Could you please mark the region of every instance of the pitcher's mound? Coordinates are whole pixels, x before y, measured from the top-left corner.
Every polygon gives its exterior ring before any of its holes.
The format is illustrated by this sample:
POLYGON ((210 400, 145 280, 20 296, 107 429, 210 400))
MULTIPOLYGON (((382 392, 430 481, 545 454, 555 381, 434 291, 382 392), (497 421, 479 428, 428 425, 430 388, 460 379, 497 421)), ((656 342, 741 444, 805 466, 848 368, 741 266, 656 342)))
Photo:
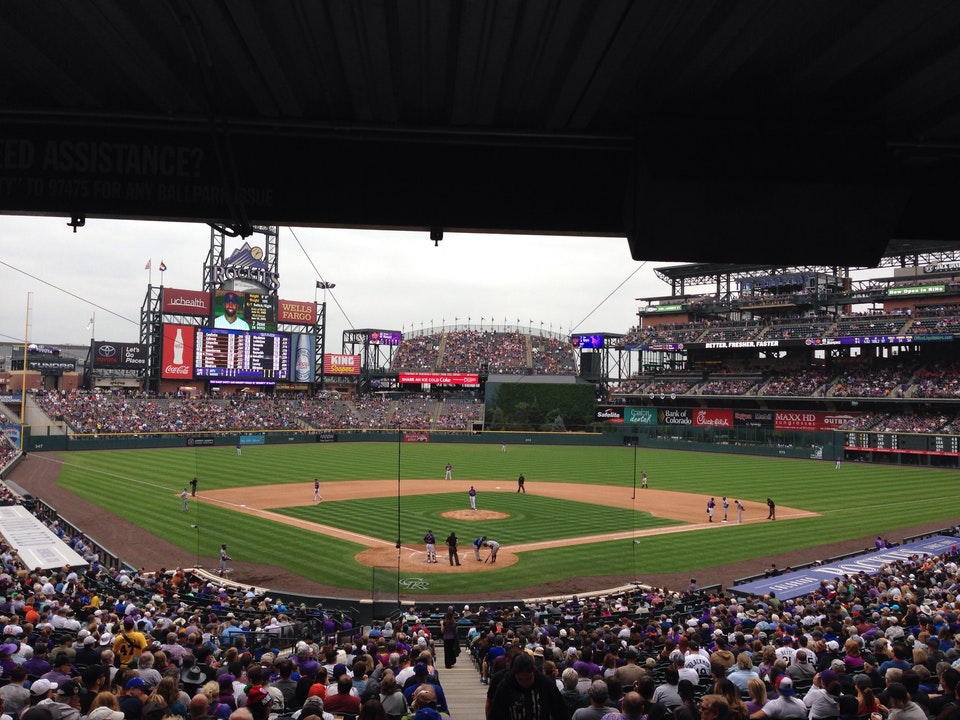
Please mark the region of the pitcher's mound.
POLYGON ((465 521, 478 520, 485 521, 509 518, 509 514, 495 511, 483 510, 455 510, 441 513, 442 517, 465 521))

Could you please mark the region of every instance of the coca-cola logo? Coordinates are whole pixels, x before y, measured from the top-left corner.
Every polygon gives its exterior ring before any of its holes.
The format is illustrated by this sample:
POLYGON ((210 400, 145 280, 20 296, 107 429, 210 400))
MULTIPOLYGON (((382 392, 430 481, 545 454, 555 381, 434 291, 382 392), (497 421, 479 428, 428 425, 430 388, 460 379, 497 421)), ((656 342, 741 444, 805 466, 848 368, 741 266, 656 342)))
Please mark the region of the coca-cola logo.
POLYGON ((187 376, 190 374, 190 370, 189 366, 185 365, 176 365, 170 364, 165 367, 164 372, 167 375, 180 375, 187 376))

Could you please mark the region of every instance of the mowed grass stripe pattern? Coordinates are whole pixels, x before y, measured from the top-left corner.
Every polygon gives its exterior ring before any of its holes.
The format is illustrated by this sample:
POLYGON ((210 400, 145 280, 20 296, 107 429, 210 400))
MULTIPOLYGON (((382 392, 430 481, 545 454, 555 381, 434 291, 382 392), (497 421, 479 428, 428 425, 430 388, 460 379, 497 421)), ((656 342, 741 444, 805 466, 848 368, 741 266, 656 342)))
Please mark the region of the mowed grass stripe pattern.
MULTIPOLYGON (((523 553, 518 564, 483 574, 482 582, 470 577, 431 576, 428 593, 468 594, 479 589, 504 590, 577 576, 682 572, 875 534, 897 539, 896 530, 932 521, 956 522, 951 498, 958 478, 957 471, 847 463, 839 471, 829 462, 638 449, 512 445, 502 454, 498 445, 337 443, 320 445, 248 446, 238 458, 233 448, 66 453, 60 482, 66 487, 194 553, 197 540, 192 513, 180 513, 178 493, 194 474, 200 478, 200 490, 262 484, 303 483, 305 504, 312 495, 312 477, 328 482, 398 477, 414 479, 434 477, 458 499, 454 507, 466 507, 464 493, 471 479, 501 480, 510 489, 520 471, 527 477, 527 498, 504 493, 505 502, 537 501, 538 482, 596 483, 630 487, 642 469, 648 472, 651 487, 716 496, 763 501, 771 495, 781 507, 792 506, 822 514, 803 520, 721 525, 704 533, 679 533, 646 538, 523 553), (443 482, 443 467, 449 460, 454 468, 454 481, 443 482)), ((201 506, 201 555, 210 562, 221 542, 228 541, 234 558, 282 565, 311 579, 350 589, 367 589, 371 572, 353 562, 358 545, 305 532, 219 508, 201 506)), ((599 522, 602 531, 631 530, 645 521, 640 516, 588 518, 591 505, 572 503, 558 514, 549 510, 524 519, 520 529, 498 539, 505 543, 526 542, 549 531, 559 538, 599 522)), ((389 498, 358 513, 344 507, 347 518, 337 526, 395 540, 396 498, 389 498)), ((429 505, 421 511, 401 504, 401 534, 415 543, 438 510, 427 496, 420 496, 429 505)), ((480 503, 484 504, 496 493, 484 493, 480 503)), ((442 538, 444 527, 431 527, 442 538)))
MULTIPOLYGON (((507 518, 479 522, 442 517, 442 513, 454 509, 468 510, 465 493, 451 494, 402 496, 400 501, 401 539, 404 544, 422 545, 422 538, 427 529, 434 529, 440 544, 450 531, 455 531, 462 542, 484 533, 506 546, 558 538, 558 527, 544 519, 565 518, 561 536, 572 538, 682 524, 626 508, 607 507, 590 503, 580 503, 527 494, 484 492, 479 495, 481 509, 505 513, 507 518)), ((363 528, 364 534, 386 540, 396 540, 397 497, 382 498, 322 503, 303 507, 277 508, 275 512, 312 522, 331 524, 347 528, 363 528), (393 519, 393 524, 370 524, 367 520, 372 517, 393 519)))

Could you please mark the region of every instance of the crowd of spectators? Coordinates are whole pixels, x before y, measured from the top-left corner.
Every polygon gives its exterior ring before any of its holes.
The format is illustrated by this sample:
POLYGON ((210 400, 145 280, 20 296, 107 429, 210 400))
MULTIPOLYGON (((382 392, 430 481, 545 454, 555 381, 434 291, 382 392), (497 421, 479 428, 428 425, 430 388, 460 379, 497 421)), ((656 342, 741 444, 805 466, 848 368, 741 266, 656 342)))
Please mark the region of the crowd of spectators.
POLYGON ((960 367, 955 363, 934 364, 920 369, 913 378, 914 384, 909 393, 910 397, 929 398, 960 398, 960 367))
POLYGON ((336 428, 355 429, 362 427, 362 423, 354 403, 334 397, 319 397, 314 401, 310 401, 304 398, 299 401, 297 411, 297 418, 310 427, 320 429, 336 428))
POLYGON ((760 378, 726 378, 722 376, 718 376, 701 384, 698 389, 699 394, 704 395, 744 395, 760 383, 760 378))
POLYGON ((422 335, 414 337, 405 337, 398 347, 393 360, 393 369, 397 371, 437 371, 440 351, 441 338, 434 335, 422 335))
POLYGON ((954 414, 946 414, 933 410, 917 410, 912 412, 898 414, 894 413, 873 411, 860 413, 845 421, 838 429, 859 431, 864 430, 879 432, 902 432, 923 433, 944 432, 954 418, 954 414))
POLYGON ((902 316, 872 315, 854 315, 840 318, 832 332, 833 335, 842 336, 898 335, 903 334, 904 327, 910 325, 910 318, 902 316))
MULTIPOLYGON (((565 713, 539 717, 590 718, 579 709, 595 708, 612 714, 639 704, 651 719, 662 710, 681 716, 723 702, 737 707, 750 697, 755 718, 774 717, 779 697, 800 696, 810 720, 860 717, 863 704, 896 720, 896 711, 913 701, 929 718, 960 704, 953 692, 960 691, 960 558, 956 544, 941 556, 912 555, 867 572, 836 576, 808 595, 788 600, 729 591, 676 590, 634 586, 607 596, 545 600, 503 607, 411 607, 399 615, 362 629, 346 614, 284 602, 278 593, 203 576, 189 570, 107 568, 81 532, 70 532, 54 517, 47 526, 87 561, 88 568, 28 569, 8 544, 0 540, 0 666, 4 712, 16 718, 20 710, 50 704, 51 716, 24 716, 23 720, 75 720, 104 704, 128 720, 161 718, 259 720, 300 710, 300 717, 336 712, 350 716, 389 705, 402 717, 425 707, 447 710, 434 642, 439 617, 455 623, 487 689, 488 718, 501 717, 521 673, 535 672, 547 698, 559 699, 565 713), (763 691, 751 692, 751 679, 760 681, 763 691), (232 714, 245 706, 251 716, 232 714)), ((121 720, 105 714, 90 720, 121 720)), ((448 669, 454 658, 442 656, 448 669)))
POLYGON ((573 348, 570 343, 552 335, 540 335, 509 331, 463 329, 447 331, 437 334, 406 338, 400 343, 391 368, 397 371, 478 372, 484 363, 489 372, 495 374, 525 374, 572 375, 575 371, 573 348))
POLYGON ((0 470, 6 467, 15 457, 18 451, 10 442, 5 435, 0 437, 0 470))
POLYGON ((369 429, 396 428, 427 430, 435 426, 434 419, 442 417, 439 427, 452 430, 470 430, 474 421, 482 419, 483 403, 453 404, 449 413, 442 410, 442 401, 426 395, 373 395, 352 402, 334 394, 312 397, 305 396, 236 395, 229 398, 198 396, 190 398, 162 398, 95 391, 58 392, 50 391, 34 394, 37 405, 55 422, 65 422, 76 433, 230 432, 264 430, 369 429))
MULTIPOLYGON (((428 396, 424 395, 408 396, 401 400, 388 396, 377 396, 362 397, 355 402, 361 428, 370 429, 387 429, 400 427, 406 429, 429 429, 432 425, 432 420, 437 402, 428 396)), ((460 429, 468 429, 466 424, 460 429)))
POLYGON ((473 398, 448 398, 443 401, 436 425, 441 429, 455 429, 472 428, 472 423, 481 420, 483 415, 483 402, 473 398))
POLYGON ((835 379, 827 393, 830 397, 898 398, 904 396, 910 387, 913 374, 912 370, 899 367, 874 367, 845 372, 835 379))
POLYGON ((544 336, 531 336, 530 340, 532 363, 534 374, 543 375, 570 375, 574 373, 575 367, 573 351, 570 344, 554 337, 544 336))
POLYGON ((914 335, 923 334, 952 334, 960 332, 960 317, 954 315, 949 316, 917 318, 910 327, 909 333, 914 335))
POLYGON ((685 343, 731 342, 753 340, 828 338, 860 336, 889 336, 940 333, 950 334, 960 331, 960 308, 952 307, 925 310, 914 315, 893 313, 885 315, 870 313, 848 315, 780 316, 770 319, 755 319, 743 321, 701 320, 684 323, 666 323, 631 328, 621 342, 625 345, 652 346, 685 343))
POLYGON ((767 328, 761 335, 761 339, 766 340, 778 339, 783 340, 829 337, 833 323, 832 319, 811 319, 806 321, 796 320, 786 320, 778 322, 767 328))
POLYGON ((700 592, 693 581, 685 593, 649 588, 607 596, 535 603, 494 612, 482 611, 478 623, 466 610, 461 621, 470 625, 468 639, 482 682, 489 682, 488 707, 496 707, 501 685, 517 663, 530 664, 549 679, 572 718, 596 718, 638 702, 647 717, 757 718, 864 719, 873 711, 893 720, 909 718, 897 712, 912 703, 924 718, 956 719, 960 712, 960 617, 958 551, 956 545, 940 556, 914 555, 880 566, 873 576, 864 571, 825 579, 814 593, 782 601, 772 592, 763 596, 726 591, 700 592), (781 714, 785 703, 795 704, 790 714, 781 714), (718 702, 724 713, 712 713, 718 702))
POLYGON ((258 428, 268 430, 283 430, 297 427, 295 401, 280 397, 256 393, 232 395, 222 400, 213 398, 149 397, 139 393, 134 395, 96 391, 60 392, 53 391, 34 394, 35 402, 53 421, 67 423, 75 432, 93 434, 127 432, 141 433, 162 432, 213 431, 236 428, 258 428))
POLYGON ((865 572, 834 576, 808 595, 790 599, 697 588, 694 580, 684 591, 633 585, 607 595, 550 599, 484 607, 415 605, 363 628, 349 614, 285 602, 278 593, 198 575, 190 569, 106 569, 78 534, 68 535, 55 519, 49 528, 86 557, 88 569, 28 569, 6 543, 0 543, 0 610, 4 637, 0 650, 4 711, 15 718, 37 706, 48 706, 51 716, 22 716, 22 720, 115 719, 109 714, 88 715, 104 704, 128 720, 159 718, 257 720, 299 712, 301 718, 333 712, 351 717, 390 706, 389 717, 412 717, 424 707, 447 713, 451 703, 443 689, 440 661, 449 669, 456 661, 457 639, 441 656, 434 645, 444 626, 456 628, 485 688, 487 718, 504 717, 524 673, 536 673, 540 718, 592 718, 641 706, 650 718, 688 713, 705 720, 713 703, 727 702, 726 711, 752 701, 752 718, 774 717, 781 698, 796 696, 804 703, 801 718, 858 718, 863 707, 897 720, 896 710, 913 701, 929 719, 960 705, 954 693, 960 683, 960 572, 956 545, 940 556, 912 555, 865 572))

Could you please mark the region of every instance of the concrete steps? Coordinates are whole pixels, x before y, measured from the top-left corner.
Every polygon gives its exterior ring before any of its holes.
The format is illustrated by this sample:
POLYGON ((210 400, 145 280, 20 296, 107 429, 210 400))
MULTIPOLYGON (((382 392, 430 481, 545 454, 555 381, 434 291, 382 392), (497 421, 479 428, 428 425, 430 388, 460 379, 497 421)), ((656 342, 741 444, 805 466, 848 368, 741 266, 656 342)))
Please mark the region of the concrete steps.
POLYGON ((480 676, 471 659, 468 651, 463 648, 454 667, 449 669, 445 669, 443 647, 438 642, 436 663, 440 677, 440 682, 445 694, 453 720, 485 720, 485 707, 487 686, 480 683, 480 676))

